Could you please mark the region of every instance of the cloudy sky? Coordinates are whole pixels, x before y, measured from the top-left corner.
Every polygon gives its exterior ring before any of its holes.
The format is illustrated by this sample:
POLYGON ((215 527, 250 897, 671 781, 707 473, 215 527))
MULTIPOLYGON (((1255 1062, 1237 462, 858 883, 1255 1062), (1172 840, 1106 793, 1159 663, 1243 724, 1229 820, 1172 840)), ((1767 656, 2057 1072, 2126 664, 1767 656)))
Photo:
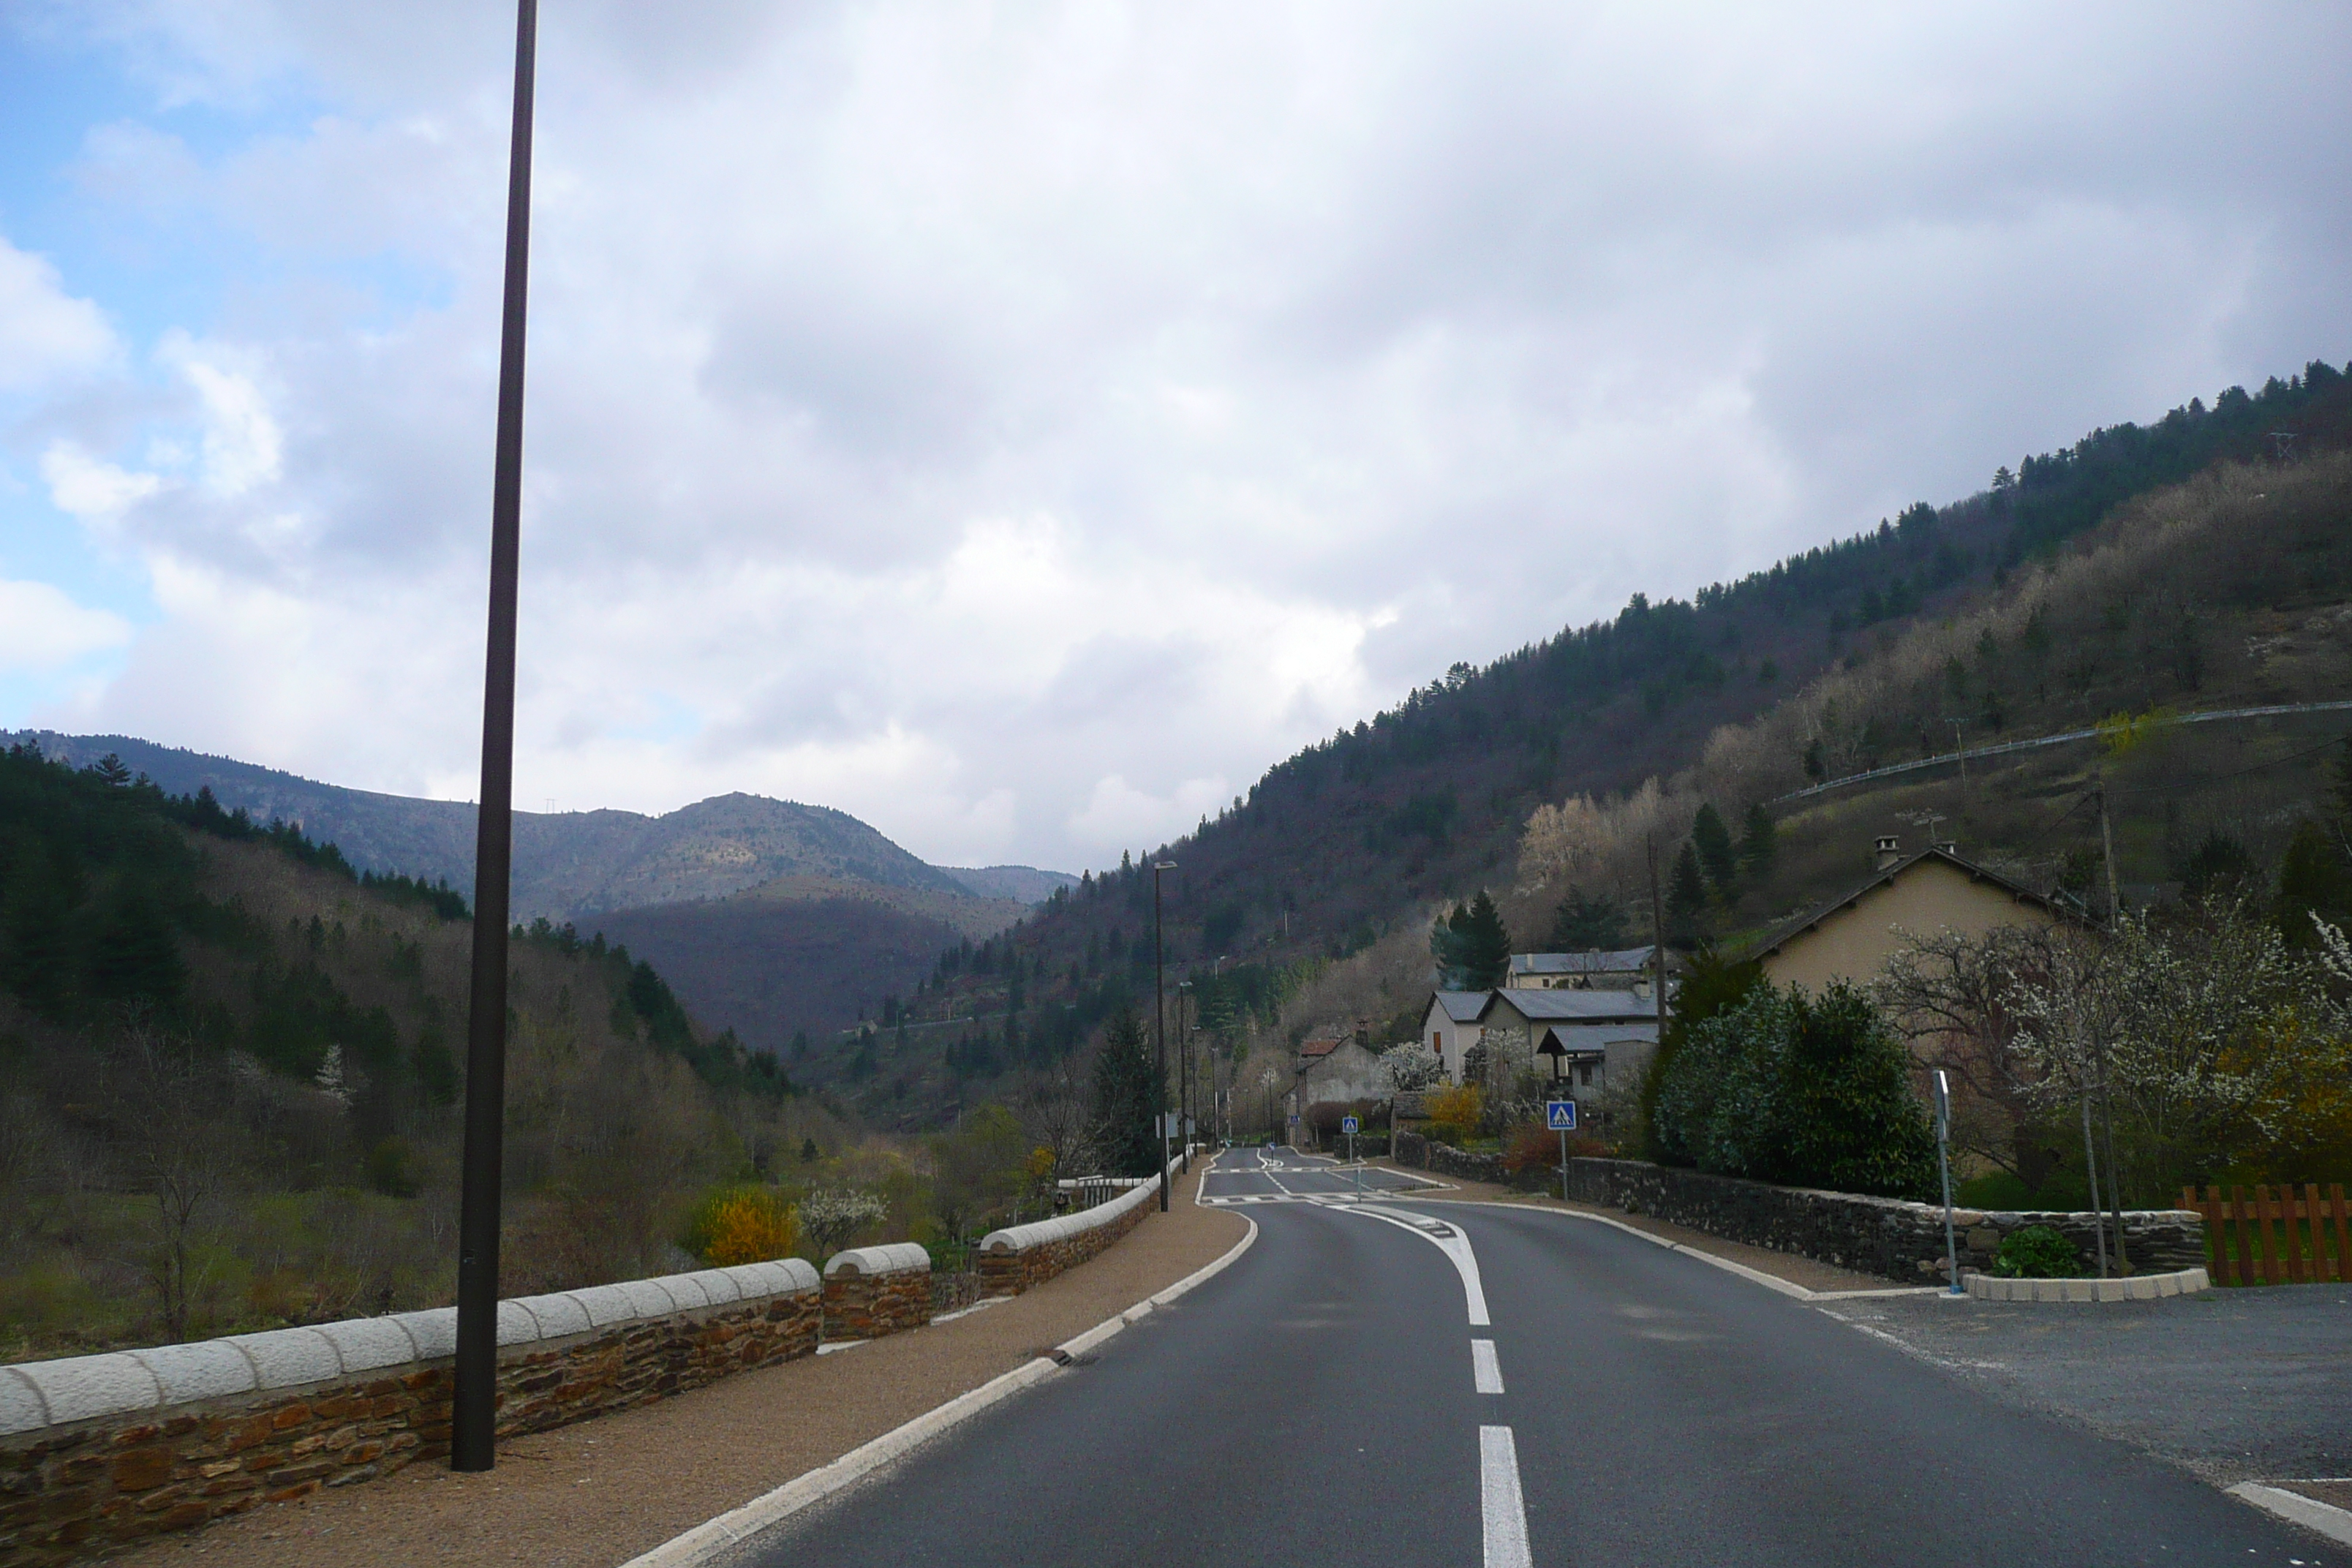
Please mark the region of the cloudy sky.
MULTIPOLYGON (((1953 500, 2028 450, 2352 349, 2352 10, 2318 6, 1579 7, 1546 5, 845 5, 549 0, 541 18, 517 798, 656 811, 736 788, 842 806, 935 861, 1098 865, 1180 832, 1277 759, 1444 670, 1864 526, 1914 499, 1953 500)), ((475 792, 511 22, 475 0, 0 0, 0 725, 131 732, 364 787, 465 798, 475 792)))

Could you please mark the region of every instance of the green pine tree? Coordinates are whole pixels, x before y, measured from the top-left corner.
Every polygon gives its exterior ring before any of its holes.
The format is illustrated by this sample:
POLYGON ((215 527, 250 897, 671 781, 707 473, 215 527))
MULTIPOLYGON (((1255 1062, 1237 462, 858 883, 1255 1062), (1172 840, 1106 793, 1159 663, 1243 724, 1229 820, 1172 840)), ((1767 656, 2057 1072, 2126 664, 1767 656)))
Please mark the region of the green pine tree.
POLYGON ((1108 1173, 1148 1177, 1158 1173, 1160 1140, 1154 1122, 1165 1108, 1165 1092, 1147 1032, 1133 1007, 1122 1007, 1109 1021, 1095 1062, 1093 1107, 1097 1142, 1108 1173))
POLYGON ((1696 947, 1705 936, 1705 916, 1709 898, 1697 853, 1690 842, 1685 841, 1675 861, 1664 902, 1665 944, 1685 952, 1696 947))
POLYGON ((1511 948, 1510 938, 1498 909, 1483 888, 1467 907, 1459 906, 1433 931, 1432 946, 1445 988, 1458 990, 1484 990, 1500 987, 1507 977, 1511 948))
POLYGON ((1705 874, 1717 894, 1727 901, 1736 892, 1738 857, 1728 827, 1710 802, 1701 805, 1694 821, 1692 840, 1705 874))
POLYGON ((1562 952, 1623 949, 1630 941, 1627 917, 1622 906, 1605 894, 1588 896, 1572 885, 1556 911, 1546 950, 1562 952))
POLYGON ((1760 802, 1750 805, 1744 818, 1739 857, 1742 867, 1752 880, 1759 883, 1769 879, 1777 858, 1777 828, 1769 814, 1760 802))

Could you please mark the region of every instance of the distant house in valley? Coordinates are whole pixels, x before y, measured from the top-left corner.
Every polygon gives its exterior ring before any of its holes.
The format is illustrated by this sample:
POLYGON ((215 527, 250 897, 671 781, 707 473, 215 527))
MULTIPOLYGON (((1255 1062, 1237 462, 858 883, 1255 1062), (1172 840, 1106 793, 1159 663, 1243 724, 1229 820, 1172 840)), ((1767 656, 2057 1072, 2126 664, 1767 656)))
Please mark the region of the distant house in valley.
POLYGON ((1294 1062, 1294 1083, 1286 1098, 1290 1114, 1303 1120, 1315 1105, 1386 1100, 1393 1090, 1388 1074, 1370 1043, 1368 1026, 1361 1025, 1351 1034, 1309 1039, 1302 1043, 1294 1062))
POLYGON ((1615 1107, 1637 1090, 1641 1073, 1658 1045, 1655 1000, 1622 990, 1503 989, 1489 993, 1478 1019, 1495 1082, 1511 1084, 1523 1070, 1533 1069, 1546 1083, 1559 1082, 1570 1095, 1596 1108, 1588 1124, 1599 1130, 1613 1124, 1615 1107))
POLYGON ((1448 1083, 1460 1083, 1463 1059, 1467 1050, 1477 1044, 1482 1031, 1477 1019, 1492 992, 1485 991, 1441 991, 1434 992, 1424 1014, 1421 1042, 1438 1057, 1448 1083))
POLYGON ((1939 844, 1906 857, 1893 835, 1876 839, 1877 870, 1860 887, 1781 928, 1747 955, 1761 963, 1766 976, 1779 985, 1797 984, 1817 993, 1833 980, 1864 983, 1879 975, 1907 933, 1925 937, 1943 930, 1976 937, 1999 925, 2050 925, 2063 917, 2053 901, 1959 856, 1954 844, 1939 844))
POLYGON ((1623 950, 1512 954, 1505 984, 1508 989, 1596 989, 1647 991, 1654 961, 1654 946, 1643 946, 1623 950))

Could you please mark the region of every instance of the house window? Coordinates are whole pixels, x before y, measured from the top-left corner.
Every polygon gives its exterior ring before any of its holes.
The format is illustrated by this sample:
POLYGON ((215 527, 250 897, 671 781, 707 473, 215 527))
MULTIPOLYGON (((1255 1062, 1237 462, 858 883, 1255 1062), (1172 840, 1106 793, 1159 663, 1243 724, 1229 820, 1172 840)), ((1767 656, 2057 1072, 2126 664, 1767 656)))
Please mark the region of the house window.
POLYGON ((1431 1047, 1433 1053, 1443 1057, 1443 1036, 1442 1031, 1433 1031, 1431 1047))
POLYGON ((1592 1069, 1590 1063, 1580 1064, 1580 1084, 1589 1087, 1592 1081, 1592 1069))

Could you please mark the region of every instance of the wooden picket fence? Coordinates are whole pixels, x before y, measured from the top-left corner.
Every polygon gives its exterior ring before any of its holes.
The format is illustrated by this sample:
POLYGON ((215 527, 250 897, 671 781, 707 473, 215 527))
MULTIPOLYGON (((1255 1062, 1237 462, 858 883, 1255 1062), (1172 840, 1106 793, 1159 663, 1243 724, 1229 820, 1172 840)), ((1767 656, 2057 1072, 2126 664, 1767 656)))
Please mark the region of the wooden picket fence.
POLYGON ((2291 1186, 2255 1185, 2249 1199, 2243 1187, 2231 1186, 2225 1199, 2221 1188, 2210 1186, 2201 1201, 2192 1188, 2184 1189, 2182 1206, 2203 1215, 2215 1281, 2225 1285, 2337 1282, 2352 1279, 2352 1214, 2341 1184, 2330 1184, 2324 1198, 2317 1184, 2305 1184, 2299 1198, 2291 1186))

